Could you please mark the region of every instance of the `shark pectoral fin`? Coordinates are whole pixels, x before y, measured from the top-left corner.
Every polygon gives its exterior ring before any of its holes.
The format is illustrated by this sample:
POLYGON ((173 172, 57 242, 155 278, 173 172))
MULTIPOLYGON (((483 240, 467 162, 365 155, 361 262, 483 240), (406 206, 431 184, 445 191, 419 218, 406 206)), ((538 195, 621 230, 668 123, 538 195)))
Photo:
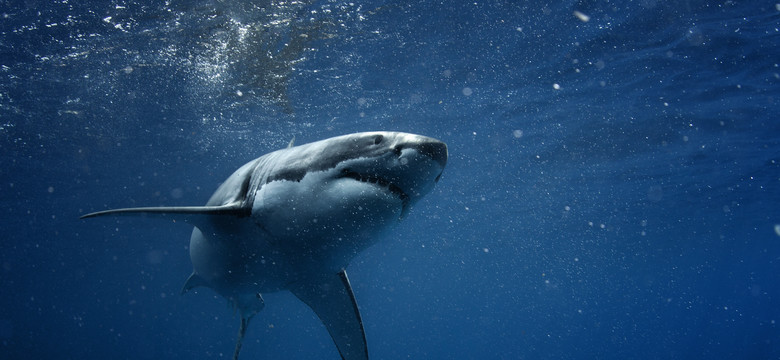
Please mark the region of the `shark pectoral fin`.
POLYGON ((104 216, 111 216, 115 215, 126 216, 146 216, 167 217, 185 222, 195 226, 206 225, 209 223, 205 218, 213 216, 222 216, 245 217, 251 215, 251 208, 243 207, 240 202, 230 203, 230 204, 214 206, 193 206, 171 207, 144 207, 115 209, 96 212, 91 213, 81 216, 80 219, 104 216))
POLYGON ((303 281, 290 285, 290 291, 314 311, 326 327, 344 360, 367 360, 368 356, 366 339, 360 313, 345 269, 335 274, 329 273, 310 277, 303 281))
POLYGON ((174 217, 181 214, 180 218, 186 219, 187 215, 221 215, 248 216, 251 209, 242 206, 237 202, 224 205, 212 206, 191 206, 169 207, 146 207, 128 208, 114 209, 90 213, 80 217, 80 219, 110 215, 152 215, 165 216, 170 215, 174 217))

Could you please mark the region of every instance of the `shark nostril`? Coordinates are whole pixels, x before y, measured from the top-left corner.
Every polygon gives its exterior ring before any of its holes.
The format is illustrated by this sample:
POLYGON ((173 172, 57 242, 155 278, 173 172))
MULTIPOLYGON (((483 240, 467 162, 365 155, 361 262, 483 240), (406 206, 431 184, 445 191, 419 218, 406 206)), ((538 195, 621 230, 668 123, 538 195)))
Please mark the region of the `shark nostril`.
POLYGON ((446 165, 448 157, 448 152, 446 144, 439 141, 435 140, 429 142, 423 143, 415 146, 416 149, 422 153, 427 155, 433 160, 439 163, 443 169, 446 165))
POLYGON ((374 144, 376 145, 380 144, 383 140, 383 136, 381 135, 377 135, 374 139, 374 144))

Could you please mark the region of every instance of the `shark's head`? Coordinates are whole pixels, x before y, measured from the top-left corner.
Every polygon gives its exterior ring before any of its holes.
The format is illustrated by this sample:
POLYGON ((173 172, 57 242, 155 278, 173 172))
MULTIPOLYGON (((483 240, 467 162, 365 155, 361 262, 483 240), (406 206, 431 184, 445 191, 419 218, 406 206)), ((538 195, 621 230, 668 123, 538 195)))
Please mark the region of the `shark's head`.
POLYGON ((403 217, 412 205, 431 190, 440 178, 448 157, 446 144, 433 138, 398 132, 366 132, 336 137, 278 151, 257 160, 249 196, 252 201, 252 215, 272 236, 306 239, 308 234, 322 238, 324 233, 339 237, 372 233, 403 217))
POLYGON ((442 142, 425 136, 401 133, 363 133, 343 143, 346 157, 337 162, 331 175, 335 181, 357 188, 372 188, 381 193, 388 193, 402 201, 402 215, 407 212, 409 207, 430 191, 440 178, 448 158, 447 146, 442 142))
POLYGON ((267 182, 283 179, 293 179, 301 182, 307 175, 325 184, 343 186, 365 188, 375 188, 378 192, 391 194, 404 202, 404 206, 408 207, 430 191, 439 179, 446 164, 448 155, 446 144, 438 140, 418 135, 395 132, 366 132, 336 137, 290 149, 286 154, 287 159, 268 177, 267 182))

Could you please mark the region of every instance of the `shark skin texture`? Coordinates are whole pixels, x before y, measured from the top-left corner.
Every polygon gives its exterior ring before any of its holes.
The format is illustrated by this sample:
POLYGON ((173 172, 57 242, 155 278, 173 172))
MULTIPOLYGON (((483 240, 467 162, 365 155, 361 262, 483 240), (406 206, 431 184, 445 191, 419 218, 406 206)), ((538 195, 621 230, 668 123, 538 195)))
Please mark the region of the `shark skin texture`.
POLYGON ((190 255, 194 270, 185 283, 182 294, 195 287, 208 287, 225 297, 242 316, 233 358, 237 360, 250 319, 264 308, 263 293, 288 290, 312 309, 326 327, 343 360, 365 360, 369 358, 364 329, 357 302, 345 269, 354 256, 377 242, 383 232, 390 229, 408 214, 411 207, 432 189, 439 180, 448 160, 446 143, 424 136, 398 132, 365 132, 340 136, 298 146, 291 142, 288 148, 269 153, 240 167, 217 189, 205 206, 122 208, 91 213, 80 217, 125 216, 160 217, 182 221, 194 226, 190 241, 190 255))

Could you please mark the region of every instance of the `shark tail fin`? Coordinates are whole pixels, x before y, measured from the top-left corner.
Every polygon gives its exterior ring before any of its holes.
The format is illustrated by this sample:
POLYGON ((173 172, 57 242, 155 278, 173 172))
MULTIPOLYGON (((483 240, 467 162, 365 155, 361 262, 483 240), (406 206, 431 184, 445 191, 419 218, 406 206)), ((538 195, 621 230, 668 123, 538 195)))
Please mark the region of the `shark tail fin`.
POLYGON ((239 330, 237 339, 233 356, 232 360, 238 360, 239 355, 242 345, 245 334, 250 321, 254 315, 251 315, 247 317, 242 316, 239 330))
POLYGON ((240 313, 241 319, 239 330, 234 351, 233 360, 237 360, 242 346, 244 337, 250 321, 254 316, 261 311, 264 306, 264 302, 262 294, 258 293, 253 296, 249 295, 241 296, 229 299, 240 313))

